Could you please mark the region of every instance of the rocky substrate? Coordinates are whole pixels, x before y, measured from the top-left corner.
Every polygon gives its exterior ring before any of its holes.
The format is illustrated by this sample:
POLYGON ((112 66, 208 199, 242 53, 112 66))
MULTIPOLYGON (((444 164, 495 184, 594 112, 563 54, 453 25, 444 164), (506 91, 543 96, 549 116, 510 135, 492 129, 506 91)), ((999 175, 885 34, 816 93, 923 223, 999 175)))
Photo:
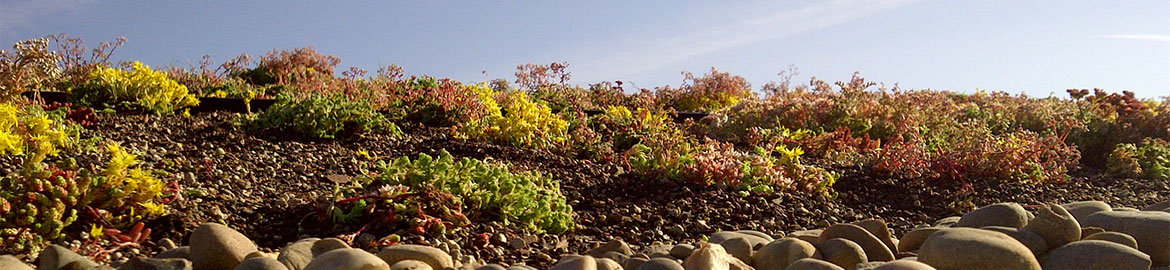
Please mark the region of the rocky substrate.
MULTIPOLYGON (((1061 205, 1051 204, 1028 207, 1015 203, 997 203, 981 207, 960 216, 947 217, 900 233, 881 219, 868 219, 847 223, 837 223, 823 228, 771 234, 755 230, 720 231, 707 235, 704 241, 638 246, 614 238, 579 254, 560 254, 558 260, 546 269, 563 270, 696 270, 721 269, 801 270, 863 269, 886 270, 907 269, 1170 269, 1170 200, 1141 208, 1113 207, 1103 201, 1080 201, 1061 205)), ((167 249, 151 257, 139 256, 111 266, 99 265, 61 246, 51 246, 41 254, 36 269, 79 269, 316 270, 320 269, 359 270, 391 269, 402 270, 472 269, 477 270, 531 270, 537 268, 518 262, 488 261, 469 255, 458 244, 440 243, 436 245, 398 244, 375 250, 353 248, 354 242, 336 238, 304 238, 269 252, 260 250, 255 242, 236 230, 217 223, 205 223, 194 229, 187 246, 176 247, 167 239, 167 249)), ((0 256, 0 270, 34 269, 12 255, 0 256)))
MULTIPOLYGON (((285 251, 290 241, 312 237, 337 238, 367 252, 388 248, 375 242, 394 233, 401 236, 401 244, 432 246, 448 252, 454 262, 472 265, 480 262, 550 268, 567 254, 583 253, 618 238, 649 258, 656 250, 668 250, 681 243, 697 244, 720 232, 752 231, 771 236, 794 236, 794 232, 879 218, 894 232, 910 232, 924 224, 974 210, 976 206, 1005 201, 1018 202, 1025 210, 1036 211, 1047 202, 1101 201, 1114 206, 1148 206, 1170 198, 1170 188, 1165 181, 1108 178, 1090 170, 1080 170, 1066 182, 1030 183, 989 181, 911 181, 883 178, 858 168, 831 168, 843 174, 833 188, 840 195, 833 200, 817 194, 794 192, 741 194, 719 187, 664 181, 647 181, 623 172, 621 165, 596 160, 571 158, 543 151, 495 145, 449 138, 444 131, 405 125, 406 137, 375 135, 349 140, 307 140, 282 134, 256 135, 243 133, 232 125, 237 113, 203 113, 191 117, 138 115, 106 115, 85 134, 113 140, 138 153, 146 166, 172 174, 161 177, 182 185, 181 197, 170 204, 168 214, 145 221, 154 232, 137 248, 121 248, 99 259, 122 266, 141 255, 155 256, 172 250, 177 242, 192 245, 196 230, 207 223, 230 224, 262 253, 275 254, 285 251), (506 161, 520 168, 545 172, 560 182, 562 191, 573 208, 577 228, 563 235, 538 235, 484 218, 439 237, 414 235, 396 228, 363 228, 363 224, 335 224, 320 220, 321 201, 328 201, 333 184, 326 175, 356 175, 362 165, 380 159, 436 153, 443 148, 455 156, 506 161)), ((90 223, 80 220, 65 230, 68 238, 84 240, 90 223)), ((16 164, 0 156, 0 172, 11 172, 16 164)), ((36 262, 35 254, 15 254, 23 262, 36 262)), ((66 246, 73 250, 88 243, 71 240, 66 246)))

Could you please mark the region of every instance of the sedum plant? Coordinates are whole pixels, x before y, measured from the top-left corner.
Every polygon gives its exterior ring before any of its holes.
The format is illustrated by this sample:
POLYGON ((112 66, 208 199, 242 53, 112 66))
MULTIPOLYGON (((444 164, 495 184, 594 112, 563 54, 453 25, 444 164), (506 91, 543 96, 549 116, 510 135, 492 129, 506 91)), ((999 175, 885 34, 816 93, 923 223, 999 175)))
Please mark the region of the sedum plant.
POLYGON ((572 210, 561 193, 558 182, 538 172, 532 171, 514 171, 508 164, 465 158, 457 159, 443 149, 436 157, 421 153, 417 158, 401 157, 390 162, 378 161, 374 173, 353 179, 350 186, 341 191, 345 195, 354 197, 334 202, 333 215, 341 220, 353 219, 362 214, 385 213, 381 218, 393 224, 407 223, 417 233, 435 232, 441 234, 449 226, 455 227, 468 225, 470 220, 477 219, 499 220, 505 223, 516 223, 533 232, 563 233, 573 228, 572 210), (348 207, 349 211, 342 211, 342 207, 348 207))
POLYGON ((1107 159, 1107 173, 1119 177, 1137 178, 1142 177, 1159 180, 1170 180, 1170 143, 1164 140, 1147 138, 1139 144, 1118 144, 1107 159))
POLYGON ((552 113, 550 108, 534 102, 525 92, 515 91, 500 93, 490 88, 485 83, 468 87, 477 93, 487 112, 485 116, 478 120, 472 120, 461 127, 462 133, 469 137, 525 147, 550 148, 561 145, 568 140, 568 124, 561 115, 552 113), (494 98, 500 96, 499 102, 494 98))
POLYGON ((139 62, 132 62, 130 70, 105 67, 98 68, 89 74, 89 80, 85 83, 70 89, 71 94, 83 105, 147 111, 158 114, 171 114, 183 108, 198 105, 200 101, 192 94, 188 93, 187 87, 168 77, 167 73, 154 71, 148 66, 139 62))
POLYGON ((99 221, 111 226, 125 226, 152 215, 162 214, 165 208, 161 203, 165 184, 150 172, 139 167, 137 158, 116 144, 107 145, 108 162, 102 170, 83 168, 72 158, 61 158, 52 165, 46 165, 46 158, 59 155, 60 152, 81 149, 80 126, 65 119, 62 110, 46 112, 36 105, 20 105, 12 103, 0 103, 0 154, 24 157, 23 169, 12 174, 0 176, 0 240, 7 244, 0 246, 0 253, 23 253, 36 254, 46 243, 63 240, 62 229, 75 222, 81 213, 92 213, 100 216, 99 221))
POLYGON ((279 130, 287 128, 298 133, 317 138, 331 139, 340 136, 347 136, 381 130, 388 130, 392 133, 399 133, 397 127, 365 102, 351 100, 341 95, 333 95, 329 96, 315 95, 299 100, 289 95, 280 95, 277 99, 277 103, 258 115, 247 115, 240 119, 240 123, 246 129, 254 132, 279 130))

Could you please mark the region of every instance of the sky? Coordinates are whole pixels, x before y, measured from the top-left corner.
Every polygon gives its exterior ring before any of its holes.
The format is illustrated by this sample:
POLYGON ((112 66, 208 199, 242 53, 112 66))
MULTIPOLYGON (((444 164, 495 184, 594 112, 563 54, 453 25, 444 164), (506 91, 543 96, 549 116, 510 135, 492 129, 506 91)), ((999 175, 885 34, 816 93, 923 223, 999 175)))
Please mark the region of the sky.
POLYGON ((1063 97, 1068 88, 1101 88, 1111 91, 1131 90, 1141 97, 1170 96, 1170 1, 915 1, 911 0, 707 1, 341 1, 180 1, 0 0, 0 44, 63 33, 86 40, 91 46, 125 36, 129 41, 115 53, 114 60, 141 61, 154 67, 196 65, 205 54, 220 63, 243 53, 259 56, 273 50, 312 46, 320 52, 341 57, 340 71, 352 66, 372 71, 394 63, 410 74, 446 77, 469 83, 501 78, 513 79, 517 64, 568 62, 573 85, 620 80, 639 89, 682 84, 684 71, 702 74, 714 67, 748 79, 756 89, 768 82, 782 80, 778 73, 796 66, 795 83, 806 83, 811 76, 828 81, 848 80, 855 71, 869 80, 904 89, 930 89, 969 92, 981 90, 1063 97))

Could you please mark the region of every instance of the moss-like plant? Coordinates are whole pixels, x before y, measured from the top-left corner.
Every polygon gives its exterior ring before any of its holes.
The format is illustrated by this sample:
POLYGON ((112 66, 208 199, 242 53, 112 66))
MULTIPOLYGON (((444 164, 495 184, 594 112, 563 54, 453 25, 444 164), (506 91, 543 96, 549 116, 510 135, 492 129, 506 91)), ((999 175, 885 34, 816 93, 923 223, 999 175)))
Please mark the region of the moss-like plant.
POLYGON ((470 219, 485 219, 513 223, 535 232, 563 233, 573 228, 572 210, 561 193, 558 182, 538 172, 530 171, 514 172, 508 164, 465 158, 457 159, 444 150, 436 156, 421 154, 415 159, 402 157, 389 162, 379 161, 375 168, 376 173, 356 178, 350 185, 340 192, 347 196, 356 196, 334 202, 331 212, 336 220, 351 220, 365 214, 385 214, 391 224, 408 224, 416 233, 443 232, 448 226, 455 227, 468 225, 470 219))
POLYGON ((287 128, 298 133, 318 138, 334 138, 338 136, 358 134, 382 130, 387 130, 393 133, 399 133, 397 126, 389 122, 366 102, 351 100, 341 95, 312 95, 307 98, 299 100, 289 95, 280 95, 277 99, 277 103, 258 115, 248 115, 241 119, 240 124, 246 129, 252 131, 278 130, 287 128))
POLYGON ((1147 138, 1139 144, 1118 144, 1107 159, 1107 172, 1113 176, 1135 178, 1143 177, 1152 179, 1163 180, 1170 180, 1170 143, 1164 140, 1147 138))

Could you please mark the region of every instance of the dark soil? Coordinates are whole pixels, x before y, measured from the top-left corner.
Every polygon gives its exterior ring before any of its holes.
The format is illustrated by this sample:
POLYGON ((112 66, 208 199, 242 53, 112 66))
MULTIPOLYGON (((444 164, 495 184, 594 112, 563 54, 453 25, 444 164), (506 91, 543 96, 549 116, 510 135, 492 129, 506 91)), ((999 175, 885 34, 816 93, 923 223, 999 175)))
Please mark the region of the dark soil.
MULTIPOLYGON (((171 204, 170 214, 149 221, 153 241, 168 237, 184 245, 187 235, 202 222, 221 222, 244 233, 262 247, 273 250, 302 237, 352 236, 363 224, 336 225, 320 221, 317 200, 328 200, 334 184, 324 177, 331 174, 356 175, 363 164, 371 162, 357 152, 366 150, 371 157, 390 158, 447 150, 457 157, 486 158, 510 162, 519 167, 543 171, 561 182, 562 191, 574 209, 578 228, 566 234, 534 236, 519 229, 484 220, 439 239, 410 236, 405 242, 427 244, 458 243, 463 253, 488 262, 519 263, 545 268, 564 253, 580 253, 615 237, 642 248, 657 243, 695 242, 718 230, 753 229, 775 235, 869 218, 884 218, 899 236, 910 228, 987 204, 1010 201, 1025 204, 1087 200, 1104 200, 1112 205, 1140 207, 1164 200, 1170 193, 1167 183, 1147 180, 1101 178, 1088 171, 1064 183, 1043 184, 985 181, 968 184, 953 182, 921 183, 869 177, 864 170, 853 168, 834 168, 844 176, 832 187, 840 195, 832 200, 818 194, 784 193, 739 195, 716 187, 641 180, 624 173, 620 165, 596 161, 567 158, 552 153, 459 140, 447 136, 440 129, 408 128, 405 138, 376 135, 332 141, 298 139, 290 135, 249 135, 232 126, 238 113, 203 113, 192 117, 137 115, 104 116, 91 134, 120 142, 143 153, 140 157, 153 168, 173 173, 168 180, 178 180, 184 189, 183 199, 171 204), (510 246, 507 239, 525 239, 523 246, 510 246), (482 233, 493 236, 487 243, 478 239, 482 233)), ((392 228, 365 231, 377 239, 394 232, 392 228)), ((86 225, 76 224, 71 227, 72 235, 85 229, 86 225)), ((146 252, 158 250, 147 245, 146 252)))

